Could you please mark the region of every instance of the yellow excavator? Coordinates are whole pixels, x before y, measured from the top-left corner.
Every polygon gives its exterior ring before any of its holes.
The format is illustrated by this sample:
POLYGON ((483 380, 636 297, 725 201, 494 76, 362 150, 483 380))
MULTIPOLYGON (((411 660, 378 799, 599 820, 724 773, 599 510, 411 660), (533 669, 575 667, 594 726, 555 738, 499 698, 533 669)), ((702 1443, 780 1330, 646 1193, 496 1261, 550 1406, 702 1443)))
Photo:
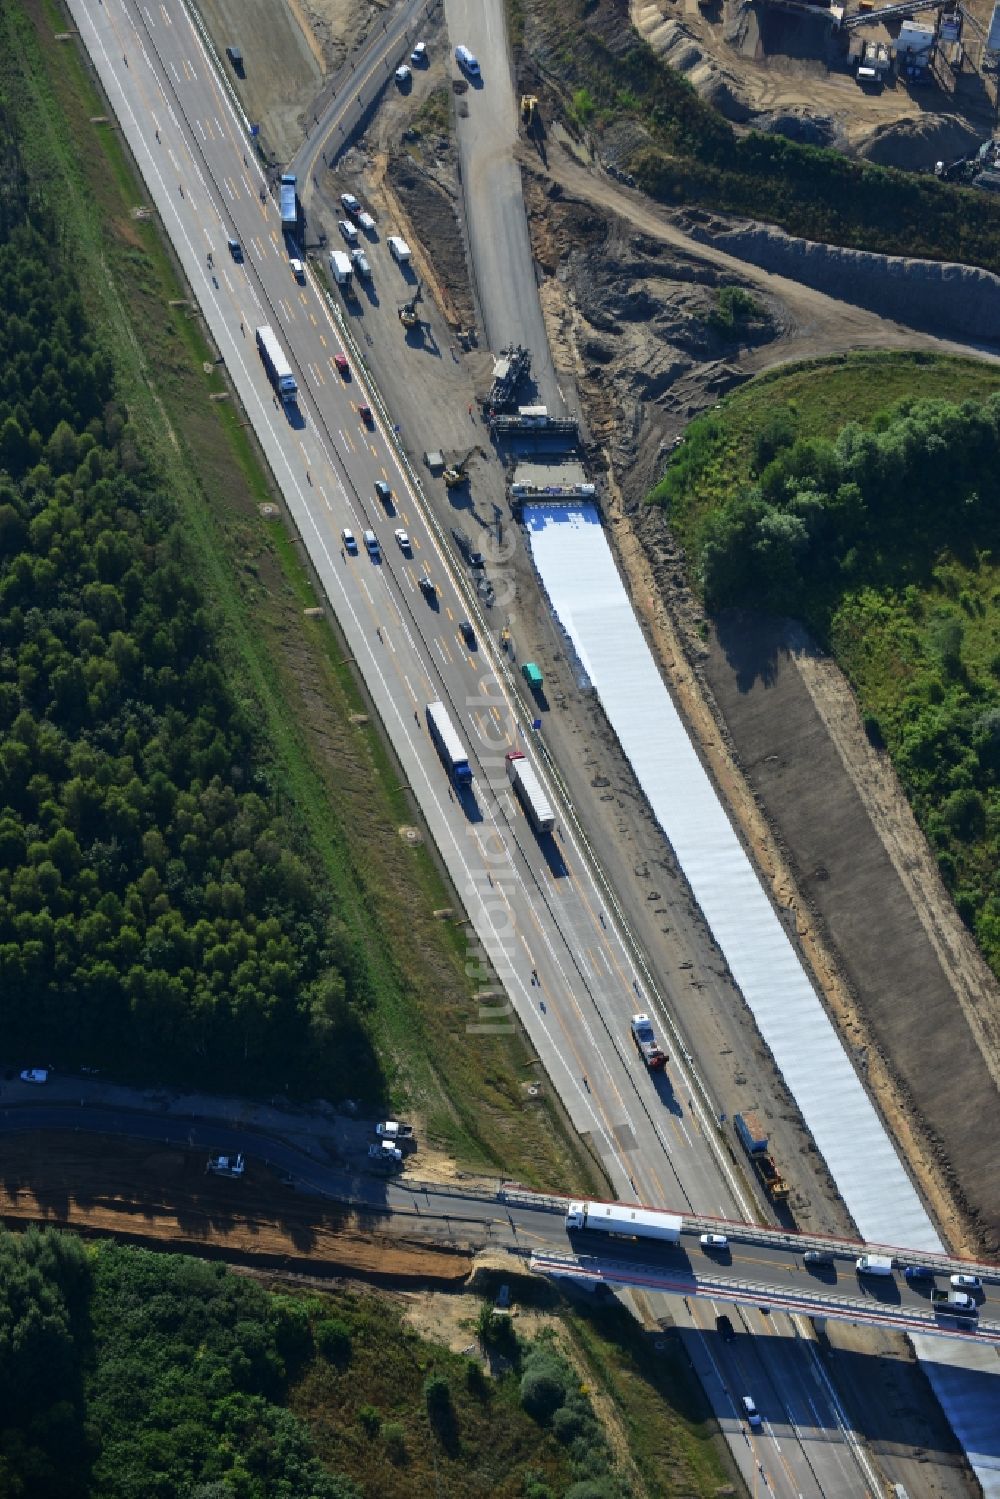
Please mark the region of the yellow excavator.
POLYGON ((530 94, 521 95, 520 104, 521 121, 526 130, 530 132, 535 120, 538 104, 537 96, 530 94))
POLYGON ((459 487, 468 482, 468 474, 465 466, 475 450, 475 446, 464 454, 462 458, 453 463, 448 464, 443 471, 443 478, 446 485, 449 489, 459 487))
POLYGON ((398 314, 401 322, 405 329, 410 330, 420 325, 421 320, 416 310, 417 306, 422 299, 422 285, 418 282, 414 295, 410 300, 399 307, 398 314))

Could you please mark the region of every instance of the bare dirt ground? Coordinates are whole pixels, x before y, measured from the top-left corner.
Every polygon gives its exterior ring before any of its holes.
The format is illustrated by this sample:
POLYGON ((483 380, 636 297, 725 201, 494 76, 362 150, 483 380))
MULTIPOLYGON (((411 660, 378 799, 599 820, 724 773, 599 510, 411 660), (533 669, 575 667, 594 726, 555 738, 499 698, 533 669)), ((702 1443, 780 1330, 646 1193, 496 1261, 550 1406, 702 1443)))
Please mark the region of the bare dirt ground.
MULTIPOLYGON (((859 90, 853 75, 846 34, 835 32, 826 20, 731 1, 703 8, 687 0, 634 0, 629 9, 635 29, 668 64, 685 74, 697 91, 733 120, 816 144, 828 144, 893 165, 929 170, 937 159, 954 159, 990 134, 994 87, 966 62, 957 75, 941 62, 931 84, 913 88, 888 74, 880 90, 859 90)), ((854 47, 863 40, 892 43, 898 23, 892 33, 883 26, 870 26, 855 34, 854 47)))
POLYGON ((928 849, 888 765, 867 744, 855 704, 839 672, 793 626, 741 616, 719 620, 703 667, 752 789, 773 827, 794 877, 785 897, 834 954, 845 991, 834 1000, 841 1030, 896 1128, 907 1121, 908 1161, 922 1180, 943 1181, 963 1213, 958 1221, 937 1202, 944 1231, 971 1250, 994 1252, 1000 1243, 1000 1167, 991 1133, 980 1126, 996 1110, 996 986, 938 880, 928 849))
POLYGON ((5 1137, 0 1185, 0 1220, 55 1225, 144 1245, 314 1276, 353 1275, 394 1282, 410 1279, 427 1285, 463 1282, 472 1268, 472 1256, 446 1247, 410 1242, 361 1226, 351 1212, 322 1207, 282 1186, 273 1175, 250 1160, 245 1178, 239 1183, 204 1176, 204 1152, 189 1153, 108 1136, 43 1134, 5 1137))

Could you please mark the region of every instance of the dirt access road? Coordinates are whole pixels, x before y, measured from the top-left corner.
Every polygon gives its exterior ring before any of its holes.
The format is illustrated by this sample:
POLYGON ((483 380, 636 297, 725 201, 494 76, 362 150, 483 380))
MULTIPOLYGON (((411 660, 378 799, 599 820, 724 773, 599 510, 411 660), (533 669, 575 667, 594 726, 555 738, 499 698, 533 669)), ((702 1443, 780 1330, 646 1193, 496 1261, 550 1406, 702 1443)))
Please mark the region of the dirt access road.
POLYGON ((3 1170, 0 1179, 0 1221, 47 1224, 143 1245, 274 1270, 291 1270, 318 1278, 351 1275, 384 1283, 415 1282, 450 1286, 465 1279, 472 1269, 472 1256, 441 1244, 421 1243, 418 1224, 406 1240, 375 1225, 365 1227, 351 1210, 321 1206, 283 1186, 271 1172, 250 1159, 245 1178, 238 1182, 204 1175, 205 1154, 106 1136, 44 1133, 5 1136, 3 1170))
POLYGON ((552 181, 568 193, 626 220, 632 228, 690 255, 693 259, 726 271, 739 283, 751 283, 781 302, 792 320, 778 343, 771 343, 741 355, 740 368, 748 376, 782 364, 860 349, 926 349, 934 352, 976 356, 1000 361, 1000 355, 971 350, 969 345, 944 339, 880 317, 870 311, 836 299, 793 280, 766 271, 690 236, 677 224, 670 210, 660 208, 647 198, 573 158, 566 150, 552 150, 544 174, 533 152, 522 147, 522 166, 545 182, 552 181))

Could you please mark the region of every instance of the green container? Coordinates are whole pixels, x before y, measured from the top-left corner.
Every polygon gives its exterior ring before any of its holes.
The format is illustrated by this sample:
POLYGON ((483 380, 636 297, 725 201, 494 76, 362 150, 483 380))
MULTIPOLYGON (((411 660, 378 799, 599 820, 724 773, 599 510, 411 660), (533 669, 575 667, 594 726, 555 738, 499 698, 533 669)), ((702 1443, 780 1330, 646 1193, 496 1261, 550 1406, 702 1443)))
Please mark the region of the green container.
POLYGON ((543 674, 536 664, 529 662, 522 665, 522 675, 532 691, 536 692, 541 690, 543 683, 543 674))

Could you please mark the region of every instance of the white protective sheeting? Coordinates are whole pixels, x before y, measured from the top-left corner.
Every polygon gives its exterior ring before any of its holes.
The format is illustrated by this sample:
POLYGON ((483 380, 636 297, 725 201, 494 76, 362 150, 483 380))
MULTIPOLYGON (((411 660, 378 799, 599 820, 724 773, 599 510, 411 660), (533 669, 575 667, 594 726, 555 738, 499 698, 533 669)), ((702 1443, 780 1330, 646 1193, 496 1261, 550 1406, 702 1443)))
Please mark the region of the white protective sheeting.
MULTIPOLYGON (((667 691, 634 614, 593 506, 529 505, 524 512, 534 559, 556 614, 567 633, 735 979, 862 1236, 868 1241, 924 1250, 941 1250, 941 1242, 918 1196, 724 810, 667 691)), ((986 1493, 1000 1496, 1000 1365, 993 1352, 928 1339, 918 1352, 986 1493), (994 1377, 970 1379, 970 1368, 994 1377)))

